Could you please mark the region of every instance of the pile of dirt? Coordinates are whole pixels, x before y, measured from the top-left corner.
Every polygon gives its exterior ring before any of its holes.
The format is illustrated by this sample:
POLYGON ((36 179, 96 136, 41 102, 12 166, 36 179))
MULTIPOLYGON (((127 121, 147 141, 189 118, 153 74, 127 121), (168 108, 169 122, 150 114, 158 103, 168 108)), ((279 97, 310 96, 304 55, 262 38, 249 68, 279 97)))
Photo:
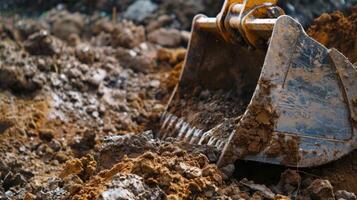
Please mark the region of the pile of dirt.
MULTIPOLYGON (((205 198, 209 198, 217 196, 216 191, 223 183, 222 176, 217 168, 208 164, 207 159, 203 156, 197 156, 195 157, 179 151, 172 153, 168 153, 176 149, 171 149, 170 151, 166 151, 166 154, 159 155, 155 153, 147 152, 137 158, 131 159, 125 158, 111 169, 107 171, 103 171, 98 174, 99 177, 105 180, 110 178, 117 174, 134 174, 142 177, 144 184, 152 188, 158 188, 162 191, 163 195, 160 199, 186 199, 190 197, 205 198)), ((100 193, 100 191, 96 192, 93 188, 100 190, 101 186, 97 184, 96 177, 90 181, 76 194, 71 194, 75 200, 78 196, 82 198, 87 194, 100 193)), ((98 197, 89 195, 87 199, 94 199, 98 197)), ((103 197, 107 191, 104 190, 104 194, 102 193, 103 197)))
MULTIPOLYGON (((158 58, 163 49, 160 45, 147 41, 146 28, 125 20, 114 22, 105 17, 96 17, 55 9, 36 20, 5 18, 0 22, 0 108, 0 158, 1 162, 0 185, 0 197, 6 199, 23 199, 27 193, 36 193, 37 199, 47 199, 43 193, 50 189, 51 180, 58 176, 65 162, 70 159, 96 153, 101 143, 100 139, 107 135, 137 133, 149 127, 160 116, 174 83, 169 84, 172 70, 182 59, 183 55, 169 54, 164 58, 158 58)), ((184 52, 180 45, 168 50, 174 52, 184 52)), ((62 191, 52 191, 54 196, 62 196, 62 191)))
POLYGON ((319 17, 314 21, 312 26, 308 29, 307 33, 321 43, 329 48, 336 48, 349 58, 352 63, 357 62, 357 39, 356 35, 357 31, 357 6, 351 7, 351 14, 348 16, 344 15, 343 13, 338 11, 330 14, 324 14, 319 17))
MULTIPOLYGON (((123 156, 110 168, 98 170, 101 166, 106 165, 107 160, 100 160, 96 163, 91 156, 86 156, 80 159, 74 159, 67 161, 61 174, 61 179, 52 180, 52 189, 44 193, 49 197, 56 199, 54 194, 58 191, 62 191, 62 198, 73 199, 104 199, 108 200, 121 199, 215 199, 248 199, 252 198, 267 199, 332 199, 339 197, 349 199, 355 198, 354 194, 342 190, 335 192, 330 182, 322 179, 301 177, 296 170, 286 170, 281 175, 280 181, 270 186, 260 185, 246 179, 240 181, 229 179, 234 169, 219 170, 215 165, 210 163, 206 155, 199 152, 193 152, 184 148, 178 143, 173 144, 154 139, 151 133, 146 132, 141 134, 129 136, 116 136, 115 144, 125 144, 132 139, 137 146, 133 150, 151 146, 151 150, 135 155, 123 156), (98 173, 93 175, 96 165, 98 173)), ((113 141, 107 140, 106 150, 111 145, 112 151, 122 152, 112 145, 113 141)))
MULTIPOLYGON (((355 172, 355 153, 340 161, 348 163, 339 168, 339 161, 325 168, 313 169, 309 172, 323 178, 301 175, 296 170, 289 170, 282 174, 279 183, 261 185, 245 179, 237 180, 233 178, 234 164, 218 169, 216 165, 220 152, 216 147, 208 145, 192 145, 169 138, 165 141, 155 139, 159 118, 179 78, 189 37, 187 32, 175 28, 189 27, 193 15, 216 5, 219 1, 167 1, 130 0, 126 1, 104 1, 108 3, 121 3, 117 13, 113 12, 114 20, 95 12, 91 15, 70 12, 59 6, 34 19, 22 18, 17 16, 1 17, 0 24, 0 199, 201 199, 355 199, 354 195, 343 190, 357 191, 354 183, 355 172), (343 175, 339 175, 335 170, 343 170, 343 175), (147 16, 140 19, 135 16, 147 16)), ((223 121, 223 129, 233 130, 230 120, 238 120, 248 103, 237 101, 239 95, 234 91, 220 91, 215 93, 198 88, 188 95, 189 105, 183 105, 177 111, 181 116, 192 113, 197 113, 190 119, 205 130, 223 121)), ((327 34, 340 31, 343 36, 351 36, 349 32, 343 32, 339 25, 327 26, 331 22, 347 22, 346 31, 354 19, 354 14, 350 17, 344 17, 339 13, 320 28, 327 34)), ((266 140, 258 137, 260 133, 253 133, 251 138, 245 138, 240 134, 244 146, 255 152, 265 145, 266 140)), ((274 125, 273 112, 266 115, 257 113, 257 117, 267 130, 274 125)), ((273 154, 278 154, 279 150, 288 151, 292 144, 278 144, 273 154)), ((90 1, 79 1, 72 4, 76 8, 90 1)), ((94 1, 94 10, 103 5, 100 1, 94 1)), ((348 48, 347 41, 342 39, 341 48, 348 48)), ((331 45, 339 41, 332 36, 331 45)), ((53 5, 55 1, 39 1, 53 5)), ((351 30, 355 31, 354 24, 351 30)))

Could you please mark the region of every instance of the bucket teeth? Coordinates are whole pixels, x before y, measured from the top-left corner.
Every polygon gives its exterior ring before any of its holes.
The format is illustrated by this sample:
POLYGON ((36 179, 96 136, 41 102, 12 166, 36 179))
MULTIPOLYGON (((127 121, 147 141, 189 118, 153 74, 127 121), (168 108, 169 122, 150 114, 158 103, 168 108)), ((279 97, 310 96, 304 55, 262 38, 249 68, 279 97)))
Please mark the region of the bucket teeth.
POLYGON ((196 127, 192 126, 183 119, 169 113, 163 113, 161 120, 162 125, 159 134, 160 139, 174 138, 180 141, 195 145, 206 145, 215 146, 218 150, 222 150, 226 143, 228 139, 229 133, 221 134, 226 131, 228 131, 223 129, 226 122, 224 122, 213 128, 207 131, 202 130, 196 127))
POLYGON ((191 139, 189 143, 192 144, 196 144, 198 142, 202 135, 203 131, 198 129, 194 132, 192 139, 191 137, 191 139))
POLYGON ((211 131, 207 131, 209 132, 205 132, 201 137, 198 143, 200 145, 205 144, 205 141, 210 137, 211 133, 211 131))
POLYGON ((183 122, 183 124, 179 131, 179 133, 177 137, 178 138, 182 138, 185 133, 186 133, 189 128, 189 124, 185 122, 183 122))
POLYGON ((190 141, 190 139, 193 134, 196 130, 196 128, 193 128, 189 129, 189 130, 184 137, 184 141, 186 142, 190 141))

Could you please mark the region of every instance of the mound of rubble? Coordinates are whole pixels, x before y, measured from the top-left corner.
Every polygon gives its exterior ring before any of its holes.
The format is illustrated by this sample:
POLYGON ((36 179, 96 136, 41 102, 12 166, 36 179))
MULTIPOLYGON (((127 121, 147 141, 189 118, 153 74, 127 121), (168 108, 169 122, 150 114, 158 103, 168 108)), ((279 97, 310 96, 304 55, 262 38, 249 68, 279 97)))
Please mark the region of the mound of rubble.
POLYGON ((280 181, 275 185, 269 186, 261 185, 245 179, 239 181, 231 179, 234 167, 229 167, 220 171, 214 164, 210 164, 208 157, 212 157, 209 147, 203 148, 199 151, 195 148, 186 150, 184 145, 177 142, 165 142, 154 139, 150 131, 136 135, 114 136, 106 138, 102 148, 97 155, 98 159, 88 155, 79 159, 72 159, 67 161, 58 179, 50 181, 51 189, 44 194, 52 199, 61 199, 58 197, 65 197, 69 199, 100 199, 104 200, 125 199, 252 199, 320 199, 356 199, 355 194, 344 191, 334 191, 331 183, 327 180, 302 178, 296 170, 287 170, 281 174, 280 181), (132 148, 128 155, 122 148, 132 148), (93 174, 98 168, 102 169, 97 175, 93 174), (107 156, 109 148, 112 153, 111 158, 107 156), (113 161, 114 156, 119 159, 113 161))
MULTIPOLYGON (((192 146, 169 139, 162 141, 155 139, 159 118, 178 80, 190 34, 183 30, 190 26, 192 16, 211 7, 219 7, 217 1, 120 1, 122 6, 112 11, 112 5, 106 5, 106 9, 124 19, 110 18, 95 12, 91 15, 69 12, 60 6, 47 12, 36 18, 16 17, 0 17, 0 199, 104 199, 241 199, 356 199, 355 195, 347 191, 355 192, 356 152, 344 159, 321 169, 311 169, 306 172, 299 169, 288 169, 280 175, 280 180, 273 183, 253 182, 244 177, 241 181, 235 178, 236 172, 240 170, 239 166, 230 165, 219 170, 215 164, 220 153, 212 146, 192 146), (342 175, 336 172, 343 169, 342 175)), ((349 39, 342 40, 346 45, 335 44, 337 38, 329 35, 341 30, 341 35, 351 37, 356 30, 354 16, 346 17, 338 13, 320 17, 311 28, 309 33, 317 38, 327 35, 331 40, 325 41, 329 47, 337 47, 352 59, 354 54, 349 54, 349 39), (316 31, 323 30, 323 34, 316 31)), ((93 1, 99 3, 90 9, 96 10, 102 1, 93 1)), ((73 3, 74 8, 82 7, 80 3, 73 3)))

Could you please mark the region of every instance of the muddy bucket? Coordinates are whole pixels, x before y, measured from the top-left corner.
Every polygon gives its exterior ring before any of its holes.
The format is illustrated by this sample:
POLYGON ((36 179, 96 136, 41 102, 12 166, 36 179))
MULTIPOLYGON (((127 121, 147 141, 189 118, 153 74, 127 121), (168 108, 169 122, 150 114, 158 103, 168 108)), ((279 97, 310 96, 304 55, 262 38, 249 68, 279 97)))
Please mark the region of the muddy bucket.
POLYGON ((161 125, 160 137, 164 139, 170 137, 176 138, 193 144, 203 144, 215 146, 222 151, 218 165, 223 166, 241 159, 298 167, 308 167, 321 165, 335 160, 347 154, 357 147, 357 137, 356 133, 357 121, 357 70, 341 53, 334 49, 328 49, 308 36, 298 22, 288 16, 281 16, 275 21, 267 49, 252 49, 240 44, 225 40, 212 26, 202 25, 211 19, 201 15, 196 17, 194 21, 191 39, 183 70, 178 84, 161 119, 161 125))

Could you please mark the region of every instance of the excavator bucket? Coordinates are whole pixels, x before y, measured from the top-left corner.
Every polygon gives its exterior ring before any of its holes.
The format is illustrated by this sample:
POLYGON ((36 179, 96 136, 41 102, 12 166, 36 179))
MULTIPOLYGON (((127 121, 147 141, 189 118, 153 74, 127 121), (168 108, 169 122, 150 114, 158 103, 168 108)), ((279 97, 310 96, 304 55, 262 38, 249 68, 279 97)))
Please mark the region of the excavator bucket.
POLYGON ((252 50, 241 44, 229 42, 214 31, 208 31, 200 27, 198 21, 207 18, 199 14, 194 20, 190 44, 179 82, 161 119, 162 124, 159 137, 164 139, 170 137, 193 144, 216 146, 222 152, 218 164, 224 166, 233 163, 238 159, 242 159, 281 165, 299 167, 310 167, 324 164, 336 160, 354 150, 357 146, 357 70, 341 53, 334 49, 328 49, 307 35, 300 24, 292 18, 286 15, 280 16, 276 21, 269 42, 268 48, 252 50))

